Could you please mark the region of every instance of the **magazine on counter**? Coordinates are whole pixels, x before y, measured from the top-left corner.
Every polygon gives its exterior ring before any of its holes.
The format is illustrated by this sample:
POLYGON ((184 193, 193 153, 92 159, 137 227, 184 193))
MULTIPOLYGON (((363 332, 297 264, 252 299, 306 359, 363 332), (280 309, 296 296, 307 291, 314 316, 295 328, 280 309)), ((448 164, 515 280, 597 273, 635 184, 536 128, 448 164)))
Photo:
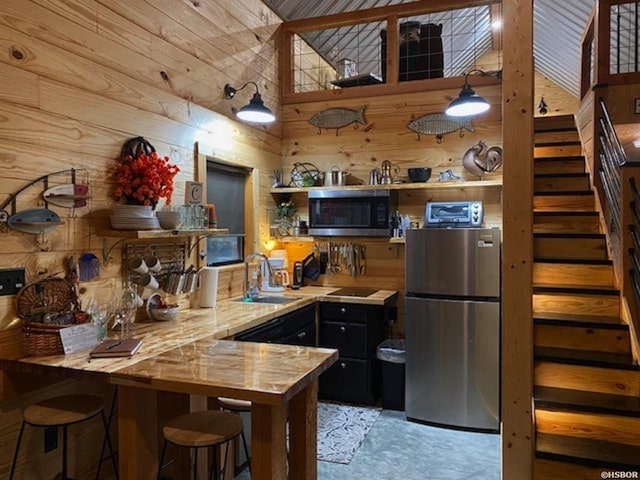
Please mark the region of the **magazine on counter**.
POLYGON ((118 357, 131 356, 138 351, 142 344, 142 339, 129 338, 127 339, 123 339, 105 340, 92 351, 90 353, 90 358, 118 357))

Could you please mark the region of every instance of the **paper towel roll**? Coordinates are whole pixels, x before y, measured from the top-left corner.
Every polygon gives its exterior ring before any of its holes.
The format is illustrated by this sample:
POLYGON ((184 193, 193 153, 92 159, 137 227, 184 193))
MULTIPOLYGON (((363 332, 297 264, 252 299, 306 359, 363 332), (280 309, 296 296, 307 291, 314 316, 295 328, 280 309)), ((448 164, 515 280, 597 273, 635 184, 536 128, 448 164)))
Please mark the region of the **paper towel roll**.
POLYGON ((216 307, 218 282, 218 276, 219 268, 215 267, 203 267, 200 273, 200 307, 210 308, 212 307, 216 307))

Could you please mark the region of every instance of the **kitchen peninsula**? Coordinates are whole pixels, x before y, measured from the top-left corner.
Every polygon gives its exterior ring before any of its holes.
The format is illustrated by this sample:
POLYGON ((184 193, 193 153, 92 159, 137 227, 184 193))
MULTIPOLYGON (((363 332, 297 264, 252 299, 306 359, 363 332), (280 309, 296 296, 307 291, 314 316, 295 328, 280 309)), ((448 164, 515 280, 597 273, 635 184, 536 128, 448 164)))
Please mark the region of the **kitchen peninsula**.
MULTIPOLYGON (((331 296, 336 288, 306 287, 296 292, 294 301, 284 304, 249 304, 235 300, 221 301, 217 308, 184 310, 176 321, 134 324, 133 335, 143 340, 143 347, 131 358, 88 359, 87 352, 65 355, 7 358, 0 360, 0 367, 9 373, 13 372, 106 382, 118 386, 118 423, 119 465, 121 478, 153 478, 158 462, 157 440, 160 429, 157 420, 162 391, 208 397, 223 396, 252 400, 252 479, 286 479, 285 427, 288 416, 291 436, 289 463, 292 478, 316 479, 316 420, 318 377, 338 359, 337 350, 222 340, 254 326, 318 301, 354 301, 353 297, 331 296)), ((395 296, 397 292, 380 290, 365 298, 358 298, 357 302, 381 305, 395 296)))

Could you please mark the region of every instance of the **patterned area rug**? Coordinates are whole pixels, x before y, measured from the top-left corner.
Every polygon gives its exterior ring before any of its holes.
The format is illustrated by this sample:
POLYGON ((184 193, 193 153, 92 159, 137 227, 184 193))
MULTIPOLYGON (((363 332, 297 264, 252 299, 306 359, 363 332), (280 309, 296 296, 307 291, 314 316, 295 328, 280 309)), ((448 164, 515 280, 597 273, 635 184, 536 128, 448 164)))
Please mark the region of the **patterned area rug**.
POLYGON ((350 406, 330 403, 318 402, 318 437, 317 456, 318 460, 336 463, 349 464, 370 430, 380 415, 382 409, 350 406))

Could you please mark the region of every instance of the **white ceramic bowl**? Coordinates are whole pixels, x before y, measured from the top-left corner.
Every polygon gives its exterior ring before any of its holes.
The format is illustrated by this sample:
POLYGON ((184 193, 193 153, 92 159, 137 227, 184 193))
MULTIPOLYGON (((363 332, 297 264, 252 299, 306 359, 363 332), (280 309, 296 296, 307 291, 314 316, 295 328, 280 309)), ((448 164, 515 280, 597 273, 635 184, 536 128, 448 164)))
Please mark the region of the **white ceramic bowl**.
POLYGON ((162 229, 169 230, 174 230, 179 228, 182 222, 182 212, 178 211, 157 211, 156 215, 162 229))
POLYGON ((159 304, 162 298, 161 294, 155 293, 148 298, 146 308, 147 315, 154 321, 169 321, 175 319, 179 312, 179 306, 175 306, 167 308, 160 308, 159 304))
POLYGON ((176 307, 162 308, 149 308, 149 314, 154 321, 169 321, 174 320, 177 316, 179 312, 179 308, 177 305, 176 307))

